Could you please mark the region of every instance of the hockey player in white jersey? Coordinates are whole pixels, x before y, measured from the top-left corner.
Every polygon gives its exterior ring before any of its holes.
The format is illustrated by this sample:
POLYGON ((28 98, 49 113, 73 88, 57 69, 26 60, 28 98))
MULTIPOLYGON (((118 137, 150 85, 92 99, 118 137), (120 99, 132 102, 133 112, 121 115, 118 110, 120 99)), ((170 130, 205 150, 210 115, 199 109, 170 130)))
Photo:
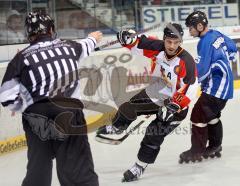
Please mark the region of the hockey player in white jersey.
POLYGON ((201 84, 201 88, 202 94, 194 106, 191 115, 192 130, 191 143, 191 148, 181 154, 179 162, 201 161, 203 156, 205 158, 216 156, 221 157, 222 146, 223 130, 221 120, 220 121, 221 112, 224 108, 228 100, 233 97, 233 77, 229 62, 234 59, 235 54, 237 51, 236 44, 229 38, 218 31, 210 29, 208 29, 208 21, 205 13, 199 11, 195 11, 186 18, 186 25, 189 29, 190 35, 194 37, 199 37, 200 40, 197 46, 198 57, 196 61, 198 73, 198 79, 201 84))
POLYGON ((97 137, 100 138, 110 134, 117 134, 123 132, 139 115, 150 114, 156 114, 156 119, 151 122, 148 126, 140 147, 136 163, 124 173, 123 181, 128 181, 126 182, 137 180, 142 174, 147 165, 154 163, 165 137, 175 129, 187 115, 189 102, 196 96, 197 88, 196 68, 193 57, 185 50, 180 47, 182 41, 183 31, 181 25, 175 23, 171 24, 168 24, 164 31, 164 35, 163 40, 148 38, 144 35, 136 37, 130 37, 136 32, 132 30, 123 30, 116 34, 122 46, 127 47, 132 53, 146 56, 153 59, 152 68, 152 81, 149 86, 133 97, 127 102, 120 106, 116 115, 112 122, 112 125, 106 125, 99 128, 97 132, 97 137))

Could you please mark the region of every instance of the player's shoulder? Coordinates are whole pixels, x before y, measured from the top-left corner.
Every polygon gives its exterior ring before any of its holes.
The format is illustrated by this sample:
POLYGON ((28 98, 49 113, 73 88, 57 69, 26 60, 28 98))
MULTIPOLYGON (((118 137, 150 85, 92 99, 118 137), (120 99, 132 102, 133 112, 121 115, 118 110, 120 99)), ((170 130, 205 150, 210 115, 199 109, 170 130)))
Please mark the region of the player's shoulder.
POLYGON ((72 40, 64 39, 63 38, 62 43, 64 43, 64 45, 71 47, 75 49, 83 48, 82 47, 82 46, 79 40, 72 40))
POLYGON ((78 42, 74 40, 64 39, 60 39, 61 42, 66 44, 75 45, 78 43, 78 42))
POLYGON ((77 46, 81 46, 81 45, 80 41, 82 40, 77 39, 79 40, 65 40, 65 42, 72 46, 79 47, 77 46))
POLYGON ((206 34, 205 40, 207 43, 207 41, 211 42, 215 42, 217 39, 222 38, 223 38, 223 39, 227 37, 227 36, 220 32, 221 31, 210 29, 212 30, 209 30, 206 34))
POLYGON ((218 38, 220 36, 221 36, 220 32, 217 31, 212 29, 209 29, 204 35, 200 37, 200 42, 203 43, 208 43, 208 44, 215 41, 217 37, 218 38))
POLYGON ((178 57, 185 62, 195 63, 194 60, 193 56, 186 50, 182 48, 181 47, 181 52, 179 52, 178 57))
POLYGON ((225 37, 222 33, 216 30, 214 30, 210 29, 205 35, 200 38, 200 40, 199 44, 203 50, 207 50, 206 51, 210 49, 210 48, 214 49, 218 49, 223 42, 224 44, 225 37))
POLYGON ((232 39, 225 35, 219 31, 215 30, 213 30, 211 35, 212 36, 208 37, 212 39, 212 42, 211 42, 214 49, 217 49, 215 50, 219 49, 219 48, 222 44, 227 42, 229 46, 231 42, 232 43, 233 43, 232 39))

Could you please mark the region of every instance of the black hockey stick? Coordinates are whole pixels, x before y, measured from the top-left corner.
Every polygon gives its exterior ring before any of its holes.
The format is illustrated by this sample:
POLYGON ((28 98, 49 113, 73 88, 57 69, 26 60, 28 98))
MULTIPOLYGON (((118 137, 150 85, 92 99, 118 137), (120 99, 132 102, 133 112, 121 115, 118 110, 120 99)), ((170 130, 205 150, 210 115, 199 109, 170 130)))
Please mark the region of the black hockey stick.
MULTIPOLYGON (((96 140, 97 141, 101 143, 109 144, 114 145, 119 145, 121 143, 131 134, 145 122, 148 120, 142 120, 132 128, 122 137, 118 139, 109 138, 98 134, 95 138, 96 140)), ((148 115, 144 117, 146 118, 147 119, 152 115, 148 115)))
MULTIPOLYGON (((114 40, 114 41, 107 42, 107 43, 95 48, 94 50, 97 51, 101 50, 108 47, 116 44, 120 42, 118 40, 114 40)), ((159 23, 157 24, 156 24, 152 26, 142 30, 142 31, 136 33, 132 35, 130 36, 133 37, 134 37, 140 34, 142 34, 148 31, 158 28, 161 24, 159 23)))

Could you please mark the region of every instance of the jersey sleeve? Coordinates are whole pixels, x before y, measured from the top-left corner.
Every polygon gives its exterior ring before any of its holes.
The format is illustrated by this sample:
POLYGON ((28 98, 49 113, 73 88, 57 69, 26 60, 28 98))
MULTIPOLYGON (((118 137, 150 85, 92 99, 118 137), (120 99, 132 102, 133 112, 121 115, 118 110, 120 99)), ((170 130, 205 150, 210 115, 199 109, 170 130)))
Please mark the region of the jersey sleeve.
POLYGON ((75 48, 77 48, 77 50, 79 54, 79 61, 89 56, 91 52, 92 53, 93 52, 96 46, 96 39, 93 37, 88 37, 88 38, 80 40, 81 41, 77 41, 77 45, 76 43, 75 48))
POLYGON ((23 102, 20 95, 20 77, 21 67, 20 63, 22 62, 21 59, 20 55, 17 54, 13 59, 8 65, 6 71, 4 75, 0 89, 0 101, 2 105, 2 106, 7 107, 11 110, 15 112, 16 111, 20 111, 23 105, 23 102))
POLYGON ((151 37, 145 37, 147 36, 143 35, 142 36, 138 38, 136 42, 130 45, 122 45, 127 48, 132 52, 130 53, 137 55, 141 55, 151 59, 154 59, 155 57, 159 52, 164 50, 164 42, 155 38, 150 36, 151 37))
POLYGON ((174 94, 172 100, 173 98, 173 102, 177 103, 181 108, 183 108, 187 107, 192 100, 196 97, 198 88, 197 74, 196 67, 194 60, 191 55, 184 51, 182 55, 181 53, 181 59, 180 61, 178 73, 177 90, 174 94))
POLYGON ((236 62, 237 60, 237 52, 238 50, 236 44, 233 40, 228 37, 224 35, 224 39, 226 44, 226 47, 223 47, 224 51, 227 53, 229 60, 229 61, 236 62))
POLYGON ((207 41, 206 43, 206 39, 201 41, 200 41, 198 45, 198 57, 196 63, 197 63, 198 81, 201 82, 208 76, 210 72, 209 70, 211 65, 211 61, 213 53, 213 47, 207 41))
POLYGON ((236 59, 237 48, 236 45, 233 40, 226 36, 216 31, 217 32, 213 32, 213 34, 209 34, 203 40, 199 42, 198 47, 199 58, 197 61, 197 66, 199 82, 201 82, 207 78, 210 74, 212 70, 211 70, 213 65, 220 60, 227 64, 231 61, 235 61, 236 59))

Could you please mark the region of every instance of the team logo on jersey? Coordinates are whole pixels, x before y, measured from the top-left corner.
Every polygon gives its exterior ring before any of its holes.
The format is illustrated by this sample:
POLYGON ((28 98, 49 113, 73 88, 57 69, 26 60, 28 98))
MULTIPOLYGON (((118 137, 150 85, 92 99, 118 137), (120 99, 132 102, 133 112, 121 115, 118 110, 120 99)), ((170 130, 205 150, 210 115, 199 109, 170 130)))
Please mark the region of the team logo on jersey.
POLYGON ((178 65, 174 67, 174 72, 177 76, 179 74, 180 70, 180 65, 178 65))
POLYGON ((201 56, 197 56, 199 57, 195 58, 195 63, 198 64, 200 62, 201 58, 201 56))
POLYGON ((218 39, 212 44, 215 49, 217 49, 222 45, 220 44, 224 43, 224 38, 222 37, 218 37, 220 38, 216 38, 218 39))
POLYGON ((172 84, 170 80, 171 80, 171 73, 170 72, 166 75, 165 69, 161 66, 160 68, 161 74, 161 78, 165 84, 168 88, 172 88, 172 84))

